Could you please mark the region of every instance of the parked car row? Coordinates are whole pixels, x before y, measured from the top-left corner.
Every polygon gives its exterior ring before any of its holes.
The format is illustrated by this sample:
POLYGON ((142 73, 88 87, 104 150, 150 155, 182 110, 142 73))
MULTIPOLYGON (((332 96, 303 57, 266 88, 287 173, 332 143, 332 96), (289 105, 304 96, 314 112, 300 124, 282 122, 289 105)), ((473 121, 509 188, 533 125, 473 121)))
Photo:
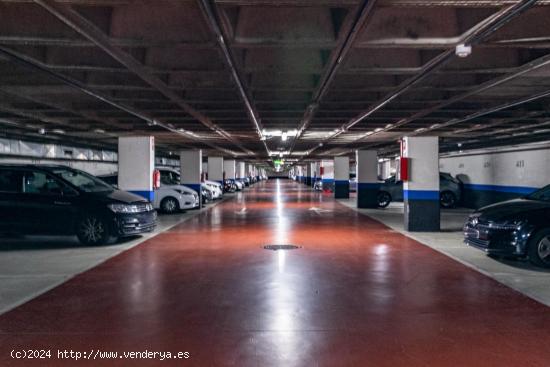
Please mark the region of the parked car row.
MULTIPOLYGON (((200 199, 198 193, 190 187, 180 184, 180 173, 173 168, 159 167, 161 186, 155 192, 153 203, 140 196, 118 189, 118 177, 117 173, 98 177, 76 169, 60 165, 1 164, 0 169, 0 234, 76 235, 82 244, 99 245, 114 241, 119 238, 153 231, 157 223, 157 209, 166 213, 174 213, 181 210, 200 208, 200 199)), ((225 186, 218 182, 206 180, 201 185, 201 193, 205 203, 222 198, 225 186)), ((244 179, 230 180, 232 189, 240 190, 261 178, 248 177, 244 179)))
POLYGON ((152 204, 142 197, 134 194, 119 190, 99 179, 85 172, 64 166, 52 165, 10 165, 2 164, 0 168, 0 233, 76 235, 83 244, 98 245, 107 243, 117 238, 139 234, 153 231, 156 225, 157 214, 152 204))
MULTIPOLYGON (((460 202, 462 195, 462 185, 460 181, 448 173, 442 172, 440 174, 440 203, 443 208, 451 208, 456 206, 460 202)), ((396 179, 396 176, 392 176, 380 183, 379 191, 377 195, 378 207, 385 208, 393 201, 403 201, 403 181, 396 179)), ((321 179, 320 178, 315 181, 313 186, 314 190, 320 191, 326 189, 332 190, 332 186, 328 185, 323 186, 321 179)), ((357 182, 355 177, 351 178, 349 183, 351 192, 357 191, 357 182)))
POLYGON ((550 268, 550 184, 530 194, 517 199, 510 200, 483 207, 470 214, 463 227, 465 243, 473 247, 480 249, 493 256, 517 257, 527 257, 529 261, 538 266, 550 268))

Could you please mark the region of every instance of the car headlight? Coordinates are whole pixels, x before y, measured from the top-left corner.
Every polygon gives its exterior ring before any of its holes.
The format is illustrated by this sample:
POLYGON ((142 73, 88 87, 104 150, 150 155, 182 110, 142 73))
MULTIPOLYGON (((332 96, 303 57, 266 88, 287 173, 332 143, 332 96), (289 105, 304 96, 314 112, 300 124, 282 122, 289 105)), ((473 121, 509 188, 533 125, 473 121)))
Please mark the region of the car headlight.
POLYGON ((150 202, 145 204, 141 204, 137 205, 133 204, 109 204, 108 206, 110 210, 116 213, 139 213, 153 210, 153 206, 150 202))

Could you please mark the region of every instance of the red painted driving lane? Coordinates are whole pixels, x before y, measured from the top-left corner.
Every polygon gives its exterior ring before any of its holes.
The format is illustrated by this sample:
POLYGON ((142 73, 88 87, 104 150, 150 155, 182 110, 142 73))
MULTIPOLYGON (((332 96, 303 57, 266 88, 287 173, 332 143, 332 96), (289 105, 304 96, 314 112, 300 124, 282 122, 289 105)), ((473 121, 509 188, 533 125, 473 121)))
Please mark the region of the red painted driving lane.
POLYGON ((15 364, 9 356, 11 349, 50 349, 54 354, 50 360, 19 361, 19 365, 109 365, 248 366, 438 366, 490 367, 550 366, 550 309, 334 201, 331 197, 313 192, 296 182, 271 180, 256 187, 80 275, 51 291, 0 317, 0 366, 15 364), (57 359, 57 349, 87 352, 94 350, 125 352, 137 351, 190 352, 188 360, 110 360, 78 361, 57 359), (262 244, 299 244, 301 249, 284 252, 262 250, 262 244))

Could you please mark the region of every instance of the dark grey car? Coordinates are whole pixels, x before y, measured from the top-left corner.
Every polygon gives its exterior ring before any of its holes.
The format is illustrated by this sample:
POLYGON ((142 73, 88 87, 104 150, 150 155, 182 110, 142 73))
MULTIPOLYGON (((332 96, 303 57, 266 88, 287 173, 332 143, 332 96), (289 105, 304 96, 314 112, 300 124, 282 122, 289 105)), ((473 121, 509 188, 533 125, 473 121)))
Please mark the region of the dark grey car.
MULTIPOLYGON (((442 207, 447 208, 452 208, 461 200, 461 184, 459 180, 453 177, 449 173, 441 172, 440 175, 440 202, 442 207)), ((403 201, 403 180, 396 181, 396 176, 391 176, 382 183, 381 183, 378 195, 378 207, 386 207, 393 201, 403 201)))

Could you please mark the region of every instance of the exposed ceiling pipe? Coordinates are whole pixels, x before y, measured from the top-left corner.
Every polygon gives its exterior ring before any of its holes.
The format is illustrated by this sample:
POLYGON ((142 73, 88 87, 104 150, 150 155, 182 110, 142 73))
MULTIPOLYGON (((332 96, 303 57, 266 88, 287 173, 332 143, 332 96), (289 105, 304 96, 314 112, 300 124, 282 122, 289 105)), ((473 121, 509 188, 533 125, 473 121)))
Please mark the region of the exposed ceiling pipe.
POLYGON ((234 138, 227 132, 215 124, 207 117, 189 105, 166 84, 159 78, 155 75, 149 72, 146 67, 122 49, 114 45, 106 34, 69 6, 64 4, 57 3, 51 0, 34 0, 34 2, 42 7, 68 26, 92 42, 139 77, 180 107, 187 113, 207 127, 235 145, 249 155, 254 155, 254 153, 242 145, 238 140, 234 138))
MULTIPOLYGON (((531 96, 525 97, 512 101, 496 106, 487 108, 483 110, 476 112, 461 118, 452 119, 440 124, 436 124, 432 127, 417 131, 410 132, 402 135, 405 136, 413 136, 426 133, 433 130, 444 128, 468 121, 493 113, 498 112, 502 110, 538 100, 546 97, 550 97, 550 89, 531 96)), ((498 121, 491 124, 482 125, 480 128, 496 126, 506 122, 498 121)), ((386 143, 378 143, 376 144, 369 145, 370 148, 386 145, 386 143)), ((537 112, 536 116, 544 114, 544 112, 537 112)), ((516 118, 516 120, 522 120, 521 116, 520 118, 516 118)), ((536 124, 531 126, 536 128, 536 124)), ((478 128, 472 128, 472 130, 476 130, 478 128)), ((351 149, 348 153, 353 151, 351 149)))
MULTIPOLYGON (((397 87, 396 90, 387 95, 381 100, 346 123, 335 133, 328 137, 320 144, 312 149, 310 153, 320 147, 325 143, 337 137, 388 104, 395 99, 429 76, 435 71, 451 60, 455 57, 455 51, 453 47, 441 53, 432 59, 422 67, 421 72, 406 80, 397 87)), ((521 0, 514 4, 501 10, 479 23, 467 32, 461 43, 468 45, 476 44, 482 41, 505 24, 514 18, 522 14, 536 3, 538 0, 521 0)))
MULTIPOLYGON (((369 139, 378 134, 389 131, 407 124, 441 109, 472 96, 479 94, 485 91, 510 81, 523 75, 539 68, 550 64, 550 54, 549 54, 526 64, 518 68, 512 73, 490 80, 474 89, 448 99, 436 105, 418 112, 409 117, 400 120, 378 131, 374 132, 368 136, 369 139)), ((354 142, 360 142, 366 138, 360 138, 354 142)))
POLYGON ((35 60, 27 56, 6 48, 0 46, 0 54, 11 61, 27 68, 43 73, 92 97, 110 105, 120 110, 124 111, 137 118, 144 121, 149 125, 155 125, 163 128, 195 141, 206 145, 216 150, 221 151, 236 156, 236 153, 227 149, 203 141, 188 134, 184 134, 171 127, 167 124, 154 118, 143 112, 126 105, 116 102, 101 94, 91 89, 81 82, 77 80, 57 72, 48 69, 35 60))
POLYGON ((211 30, 214 34, 224 59, 224 60, 230 71, 233 79, 236 84, 240 96, 244 103, 248 115, 251 120, 260 140, 264 146, 268 156, 269 156, 269 150, 263 138, 263 130, 257 110, 248 91, 248 88, 244 79, 237 68, 235 58, 231 50, 228 46, 228 37, 223 31, 221 26, 220 15, 215 4, 208 0, 199 0, 204 15, 209 25, 211 30))
POLYGON ((311 101, 306 109, 300 125, 298 129, 298 133, 294 139, 290 148, 290 153, 294 150, 296 142, 302 135, 309 126, 317 111, 321 100, 328 90, 336 74, 349 52, 359 32, 369 18, 375 5, 376 0, 364 0, 361 4, 357 5, 353 18, 347 29, 342 29, 336 47, 331 54, 330 60, 326 66, 311 101))
POLYGON ((405 135, 412 136, 425 133, 428 131, 439 130, 437 129, 445 128, 483 116, 506 109, 527 103, 532 102, 536 100, 550 96, 550 89, 531 96, 525 97, 496 106, 487 108, 477 112, 473 113, 461 118, 457 118, 449 120, 440 124, 436 124, 431 127, 424 129, 426 130, 412 132, 405 135))

